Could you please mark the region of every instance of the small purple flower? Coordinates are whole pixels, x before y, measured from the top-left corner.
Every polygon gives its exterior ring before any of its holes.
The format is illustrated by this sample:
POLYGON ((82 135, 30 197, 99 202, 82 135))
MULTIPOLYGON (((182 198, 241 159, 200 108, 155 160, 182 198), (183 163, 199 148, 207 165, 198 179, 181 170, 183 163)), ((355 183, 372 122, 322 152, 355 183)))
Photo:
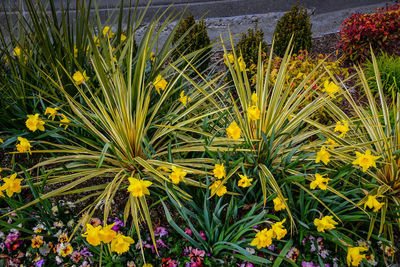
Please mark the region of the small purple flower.
POLYGON ((317 266, 319 265, 315 266, 313 262, 307 262, 303 261, 301 266, 304 267, 319 267, 317 266))
POLYGON ((154 235, 157 236, 161 237, 163 236, 167 236, 168 238, 168 231, 165 227, 159 226, 159 228, 158 226, 154 232, 154 235))
POLYGON ((164 248, 168 246, 163 242, 163 240, 161 238, 157 240, 156 241, 157 248, 164 248))
POLYGON ((266 248, 268 248, 268 250, 273 251, 275 250, 275 248, 274 244, 272 244, 266 248))
POLYGON ((118 232, 121 227, 125 227, 124 226, 123 220, 122 222, 118 217, 115 217, 114 222, 115 224, 111 229, 115 231, 116 232, 118 232))
POLYGON ((89 257, 93 257, 93 255, 86 247, 84 248, 80 251, 80 253, 85 259, 84 263, 85 262, 88 260, 91 264, 93 262, 91 258, 89 257))
POLYGON ((20 235, 20 233, 19 231, 15 229, 11 229, 9 234, 7 236, 4 243, 5 243, 6 246, 9 253, 10 252, 16 250, 23 242, 22 240, 18 240, 20 235))
POLYGON ((327 258, 328 254, 329 256, 329 251, 325 249, 324 249, 320 251, 320 255, 323 259, 327 258))
POLYGON ((43 259, 40 260, 35 262, 35 266, 37 267, 41 267, 44 266, 45 260, 43 259))

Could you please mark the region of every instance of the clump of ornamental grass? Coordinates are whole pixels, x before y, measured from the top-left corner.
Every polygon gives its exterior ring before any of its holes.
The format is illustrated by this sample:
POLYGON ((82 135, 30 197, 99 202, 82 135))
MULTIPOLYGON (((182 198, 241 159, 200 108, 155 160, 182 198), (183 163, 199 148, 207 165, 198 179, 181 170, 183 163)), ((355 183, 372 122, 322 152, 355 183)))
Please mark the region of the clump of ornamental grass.
MULTIPOLYGON (((194 158, 182 161, 169 159, 169 155, 182 152, 171 150, 173 140, 190 151, 198 150, 197 144, 186 136, 188 131, 202 135, 201 126, 196 125, 199 120, 214 113, 213 108, 208 107, 208 101, 212 102, 213 91, 190 91, 183 79, 184 73, 172 66, 179 64, 179 60, 171 65, 166 65, 166 61, 173 51, 169 50, 172 41, 168 40, 155 58, 152 51, 157 46, 157 36, 171 20, 169 16, 163 27, 155 28, 160 19, 153 22, 147 29, 136 51, 134 35, 127 36, 126 44, 118 53, 114 53, 114 48, 110 42, 100 42, 98 47, 97 39, 90 38, 90 59, 92 63, 94 76, 87 75, 84 69, 71 73, 61 66, 70 79, 67 84, 73 84, 79 97, 68 92, 65 84, 61 78, 63 74, 56 72, 56 80, 44 73, 49 85, 61 91, 71 112, 70 120, 74 122, 74 127, 66 129, 64 133, 66 145, 57 143, 41 142, 52 149, 42 150, 34 146, 30 152, 37 153, 50 153, 58 155, 38 164, 34 168, 50 166, 49 175, 37 177, 38 181, 52 185, 55 189, 42 195, 40 199, 46 199, 62 195, 77 194, 81 192, 90 192, 89 196, 84 196, 77 201, 93 200, 81 211, 84 215, 78 223, 85 224, 99 207, 103 206, 104 221, 107 220, 113 207, 113 200, 117 192, 122 190, 126 195, 126 203, 124 211, 124 222, 130 218, 141 240, 139 224, 144 220, 152 233, 152 227, 149 208, 147 204, 148 198, 153 196, 154 191, 168 192, 172 195, 178 194, 187 198, 191 197, 178 187, 180 181, 193 186, 201 186, 199 182, 193 179, 192 175, 205 173, 192 167, 196 166, 195 162, 204 162, 203 159, 194 158), (177 92, 185 93, 178 99, 170 99, 177 92), (91 81, 96 80, 97 87, 91 81), (84 135, 76 134, 83 131, 84 135)), ((23 209, 39 201, 35 200, 18 209, 23 209)), ((94 35, 89 31, 89 37, 94 35)))
MULTIPOLYGON (((382 53, 384 54, 378 56, 376 61, 379 71, 381 79, 383 92, 387 95, 397 94, 400 90, 400 57, 391 56, 386 53, 382 53)), ((370 88, 372 92, 376 93, 379 91, 375 76, 375 68, 373 63, 371 60, 367 60, 364 66, 364 72, 370 88)))
POLYGON ((378 90, 377 94, 379 98, 376 98, 362 69, 356 67, 361 83, 361 90, 366 97, 367 105, 359 105, 347 89, 343 90, 343 95, 350 105, 350 114, 344 112, 332 102, 327 101, 327 106, 332 113, 335 123, 329 127, 318 124, 313 124, 321 130, 330 143, 336 148, 329 151, 330 155, 337 160, 338 164, 351 165, 358 171, 353 177, 357 178, 356 182, 362 188, 364 196, 357 205, 369 213, 372 218, 368 234, 368 239, 372 235, 375 225, 379 221, 379 235, 383 234, 394 244, 394 228, 400 225, 398 210, 400 199, 397 193, 400 186, 400 181, 398 173, 399 163, 397 152, 400 147, 400 130, 399 126, 400 94, 396 94, 391 105, 385 96, 377 60, 372 52, 372 62, 375 75, 374 79, 378 90))
MULTIPOLYGON (((300 79, 298 84, 292 88, 286 85, 286 79, 290 72, 291 60, 290 56, 291 46, 287 49, 279 65, 273 74, 272 56, 275 46, 273 45, 266 67, 260 56, 255 69, 256 73, 252 83, 248 74, 249 70, 242 66, 239 55, 235 51, 229 54, 225 51, 224 58, 229 70, 233 83, 232 89, 237 97, 231 99, 232 112, 226 115, 226 146, 222 146, 225 150, 234 147, 239 154, 238 158, 242 157, 244 166, 250 166, 242 175, 256 179, 261 188, 264 206, 269 195, 274 193, 287 213, 292 226, 294 225, 294 220, 285 195, 286 186, 296 185, 302 189, 302 185, 296 182, 284 182, 286 177, 292 175, 297 175, 301 176, 306 164, 308 147, 307 141, 318 133, 308 123, 317 110, 324 106, 326 99, 332 97, 329 93, 317 94, 314 88, 323 78, 324 73, 317 73, 323 65, 322 60, 313 67, 300 79), (312 93, 316 94, 310 102, 308 96, 312 93)), ((221 183, 213 189, 211 196, 218 194, 219 190, 225 186, 228 180, 232 179, 233 175, 225 175, 221 183)), ((240 167, 231 168, 227 166, 229 173, 240 167)), ((258 55, 262 53, 261 47, 258 55)))

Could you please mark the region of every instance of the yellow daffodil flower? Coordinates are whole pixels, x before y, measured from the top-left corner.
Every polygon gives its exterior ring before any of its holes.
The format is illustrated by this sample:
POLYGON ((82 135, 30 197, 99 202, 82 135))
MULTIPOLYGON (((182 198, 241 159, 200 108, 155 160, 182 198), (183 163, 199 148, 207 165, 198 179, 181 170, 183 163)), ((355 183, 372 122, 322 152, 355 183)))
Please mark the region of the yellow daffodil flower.
POLYGON ((274 234, 273 230, 265 228, 257 233, 255 237, 252 241, 250 245, 252 246, 256 246, 258 250, 259 249, 264 248, 270 246, 272 243, 272 238, 274 234))
POLYGON ((86 240, 90 245, 97 246, 100 244, 101 240, 100 235, 100 231, 102 230, 102 226, 100 225, 94 227, 90 224, 86 224, 86 232, 80 236, 87 238, 86 239, 86 240))
POLYGON ((180 168, 175 166, 172 166, 172 172, 169 176, 170 180, 171 178, 172 183, 177 184, 181 181, 184 181, 184 177, 186 176, 187 172, 183 171, 184 170, 180 168))
POLYGON ((158 166, 160 167, 157 167, 157 171, 158 170, 166 172, 171 172, 171 170, 166 167, 162 166, 158 166))
POLYGON ((135 197, 142 197, 145 195, 150 195, 150 193, 148 189, 148 187, 152 185, 152 182, 143 180, 141 180, 134 178, 130 177, 132 178, 128 178, 128 180, 130 183, 127 190, 129 192, 135 197))
POLYGON ((234 57, 232 53, 225 54, 224 52, 224 57, 223 55, 225 65, 228 66, 228 61, 231 64, 235 63, 234 62, 234 57))
POLYGON ((11 196, 15 193, 20 193, 21 191, 21 181, 24 179, 17 179, 17 173, 15 173, 10 176, 11 177, 3 178, 4 184, 2 185, 0 190, 3 191, 5 190, 8 197, 13 197, 11 196))
POLYGON ((246 176, 248 175, 240 175, 239 173, 239 177, 241 178, 238 182, 238 186, 240 187, 247 188, 245 187, 250 187, 251 185, 251 181, 252 183, 253 179, 250 179, 246 176))
POLYGON ((227 135, 229 139, 237 140, 239 139, 241 134, 241 130, 237 124, 236 121, 233 121, 226 130, 227 135))
POLYGON ((30 141, 26 140, 28 139, 22 137, 18 137, 18 141, 21 143, 17 144, 16 145, 17 151, 22 152, 30 152, 28 153, 32 154, 30 148, 32 147, 30 143, 30 141))
POLYGON ((260 110, 256 105, 253 105, 249 106, 247 112, 248 114, 248 118, 251 120, 259 120, 260 118, 260 110))
POLYGON ((77 45, 74 45, 73 52, 74 58, 77 58, 78 56, 78 52, 79 52, 77 47, 75 46, 77 45))
POLYGON ((66 130, 68 126, 68 123, 72 122, 63 114, 61 114, 62 119, 60 121, 59 127, 62 127, 63 125, 65 126, 64 129, 66 130))
POLYGON ((78 71, 74 73, 72 78, 73 78, 74 81, 76 85, 80 85, 85 82, 89 80, 89 78, 86 74, 86 71, 82 72, 78 71))
POLYGON ((374 156, 372 155, 370 150, 366 150, 365 154, 359 153, 361 152, 356 152, 356 155, 357 159, 353 161, 353 162, 354 165, 358 165, 363 168, 363 172, 365 172, 371 167, 376 167, 376 163, 375 161, 379 158, 381 157, 377 156, 374 156))
POLYGON ((119 233, 111 242, 111 251, 120 254, 127 252, 129 249, 131 244, 132 244, 135 242, 131 237, 127 236, 125 236, 119 233))
POLYGON ((287 229, 284 228, 283 223, 285 223, 286 219, 283 219, 282 221, 274 223, 271 227, 271 229, 273 232, 273 238, 275 238, 279 240, 283 238, 287 233, 287 229))
POLYGON ((114 33, 109 26, 107 26, 103 28, 103 32, 102 32, 104 37, 109 37, 109 38, 113 37, 114 33))
POLYGON ((246 70, 246 65, 242 57, 239 57, 238 62, 240 71, 243 72, 246 70))
POLYGON ((334 127, 334 132, 338 132, 342 133, 337 137, 345 137, 346 133, 350 130, 349 127, 348 122, 346 121, 338 121, 336 124, 335 129, 334 127))
MULTIPOLYGON (((100 47, 101 45, 100 44, 100 40, 95 34, 94 38, 94 42, 96 46, 96 47, 100 47)), ((86 49, 89 50, 89 47, 86 49)))
POLYGON ((20 57, 22 53, 22 51, 20 47, 18 46, 16 46, 13 51, 13 56, 18 57, 20 57))
POLYGON ((164 91, 168 83, 167 82, 163 77, 159 74, 156 78, 153 84, 154 84, 155 88, 158 93, 159 94, 160 94, 160 90, 163 91, 164 91))
POLYGON ((339 146, 339 144, 337 142, 330 138, 328 138, 328 140, 324 143, 326 144, 328 148, 333 149, 339 146))
POLYGON ((331 156, 329 152, 326 150, 325 146, 322 146, 320 151, 318 153, 317 151, 317 156, 315 162, 318 163, 321 161, 326 165, 328 164, 330 160, 330 156, 331 156))
POLYGON ((150 61, 154 62, 155 60, 155 54, 156 53, 152 52, 150 54, 150 61))
POLYGON ((339 87, 334 83, 333 82, 329 82, 329 80, 326 80, 324 83, 324 89, 321 91, 328 93, 332 98, 336 98, 335 95, 335 93, 339 91, 339 87))
POLYGON ((185 91, 181 91, 179 100, 186 108, 187 103, 191 101, 191 98, 186 95, 185 97, 184 92, 185 91))
POLYGON ((213 171, 213 175, 218 179, 223 179, 221 178, 225 177, 226 173, 224 166, 224 164, 215 164, 215 167, 213 171))
POLYGON ((45 130, 44 127, 45 122, 41 119, 39 117, 40 114, 36 113, 38 114, 32 115, 27 115, 28 118, 25 123, 27 128, 31 131, 34 132, 37 130, 43 131, 45 130))
POLYGON ((100 240, 101 241, 104 243, 109 243, 116 237, 117 233, 113 230, 111 228, 116 224, 114 223, 110 225, 104 225, 102 229, 100 230, 98 234, 99 234, 100 240))
POLYGON ((335 228, 335 225, 339 224, 337 222, 333 220, 333 216, 324 216, 324 217, 320 219, 316 218, 314 220, 314 224, 317 228, 317 231, 320 232, 325 232, 325 230, 331 230, 335 228))
POLYGON ((348 248, 347 257, 347 264, 350 266, 359 266, 360 262, 367 256, 359 253, 368 251, 368 249, 364 247, 350 247, 348 248))
POLYGON ((259 98, 258 97, 257 93, 255 92, 253 92, 251 96, 251 101, 252 105, 256 105, 257 106, 259 98))
POLYGON ((121 42, 124 42, 127 38, 127 36, 123 34, 121 34, 120 39, 121 42))
POLYGON ((332 179, 326 178, 324 176, 317 173, 315 175, 315 180, 310 183, 310 188, 312 189, 316 189, 318 187, 322 190, 326 190, 327 188, 328 182, 332 179))
POLYGON ((45 111, 45 115, 49 114, 48 117, 50 120, 50 117, 53 121, 54 120, 56 115, 57 115, 57 111, 60 109, 57 107, 53 108, 49 107, 47 107, 45 111))
MULTIPOLYGON (((286 207, 280 197, 277 197, 273 199, 274 206, 274 210, 277 211, 279 211, 285 209, 286 207)), ((286 198, 285 200, 287 200, 286 198)))
POLYGON ((227 189, 225 185, 220 186, 220 183, 221 185, 222 181, 218 180, 216 181, 209 187, 211 190, 217 190, 215 193, 216 193, 217 196, 221 196, 225 194, 226 192, 227 194, 227 189), (217 189, 219 186, 219 189, 218 190, 217 189))
POLYGON ((383 197, 380 195, 368 195, 367 200, 364 204, 364 210, 367 207, 374 210, 373 211, 373 212, 377 212, 385 203, 382 202, 382 203, 377 200, 376 198, 379 197, 383 197))

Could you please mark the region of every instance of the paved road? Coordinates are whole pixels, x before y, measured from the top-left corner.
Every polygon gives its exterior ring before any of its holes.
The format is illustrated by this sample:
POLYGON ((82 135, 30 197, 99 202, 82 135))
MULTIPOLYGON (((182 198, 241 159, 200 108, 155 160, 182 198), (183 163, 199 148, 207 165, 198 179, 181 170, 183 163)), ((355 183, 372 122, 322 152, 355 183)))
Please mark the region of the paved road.
MULTIPOLYGON (((174 3, 174 8, 179 11, 183 10, 187 7, 189 12, 192 12, 196 17, 200 17, 206 14, 206 18, 210 18, 227 17, 254 14, 264 14, 272 12, 280 12, 289 10, 291 6, 298 2, 303 6, 313 10, 318 14, 369 5, 380 3, 383 0, 173 0, 153 0, 150 3, 147 19, 151 18, 154 13, 159 9, 164 10, 174 3)), ((120 0, 97 0, 100 9, 104 15, 117 6, 120 0)), ((22 0, 0 0, 4 4, 9 8, 14 9, 22 0)), ((69 1, 71 9, 75 8, 75 0, 53 0, 56 7, 61 5, 61 1, 65 5, 69 1)), ((138 3, 139 8, 142 9, 147 5, 149 1, 145 0, 139 0, 138 3)), ((136 0, 128 0, 124 0, 124 5, 128 8, 131 1, 135 4, 136 0)))
MULTIPOLYGON (((153 0, 147 13, 145 22, 152 18, 156 12, 167 8, 174 2, 174 9, 181 11, 186 8, 198 18, 202 16, 206 13, 206 22, 209 36, 213 40, 219 40, 221 35, 224 39, 229 37, 228 30, 228 26, 232 34, 236 34, 244 32, 257 23, 259 27, 264 31, 264 39, 270 44, 275 26, 280 17, 294 4, 296 4, 298 0, 190 0, 153 0)), ((385 6, 386 3, 392 3, 392 1, 376 0, 299 0, 301 5, 313 10, 313 16, 311 17, 313 37, 321 36, 327 33, 337 32, 342 21, 352 13, 359 12, 373 12, 376 8, 385 6)), ((119 0, 98 0, 101 16, 105 21, 109 16, 110 10, 114 9, 119 0)), ((174 24, 173 22, 160 36, 161 42, 167 37, 174 24)), ((144 9, 148 2, 144 0, 139 0, 138 5, 140 9, 144 9)), ((0 3, 15 3, 22 0, 0 0, 0 3)), ((65 4, 68 0, 53 0, 57 6, 60 6, 61 1, 65 4)), ((145 27, 137 31, 137 38, 140 39, 145 27)), ((2 13, 0 15, 0 28, 3 23, 2 13)), ((8 8, 12 8, 12 4, 8 4, 8 8)), ((75 0, 69 0, 69 1, 75 4, 75 0)), ((71 5, 72 10, 75 7, 71 5)), ((124 1, 129 3, 129 0, 124 1)))

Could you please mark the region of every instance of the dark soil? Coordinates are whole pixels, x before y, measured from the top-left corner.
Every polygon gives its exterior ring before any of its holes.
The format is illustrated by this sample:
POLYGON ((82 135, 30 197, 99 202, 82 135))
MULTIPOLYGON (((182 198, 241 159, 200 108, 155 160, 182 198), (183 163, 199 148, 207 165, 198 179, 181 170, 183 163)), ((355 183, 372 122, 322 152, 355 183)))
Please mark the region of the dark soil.
POLYGON ((315 56, 320 55, 318 54, 331 55, 334 59, 338 59, 342 54, 341 51, 337 49, 337 44, 339 40, 339 34, 337 33, 331 33, 333 34, 328 34, 321 37, 312 39, 312 45, 310 53, 315 56))

